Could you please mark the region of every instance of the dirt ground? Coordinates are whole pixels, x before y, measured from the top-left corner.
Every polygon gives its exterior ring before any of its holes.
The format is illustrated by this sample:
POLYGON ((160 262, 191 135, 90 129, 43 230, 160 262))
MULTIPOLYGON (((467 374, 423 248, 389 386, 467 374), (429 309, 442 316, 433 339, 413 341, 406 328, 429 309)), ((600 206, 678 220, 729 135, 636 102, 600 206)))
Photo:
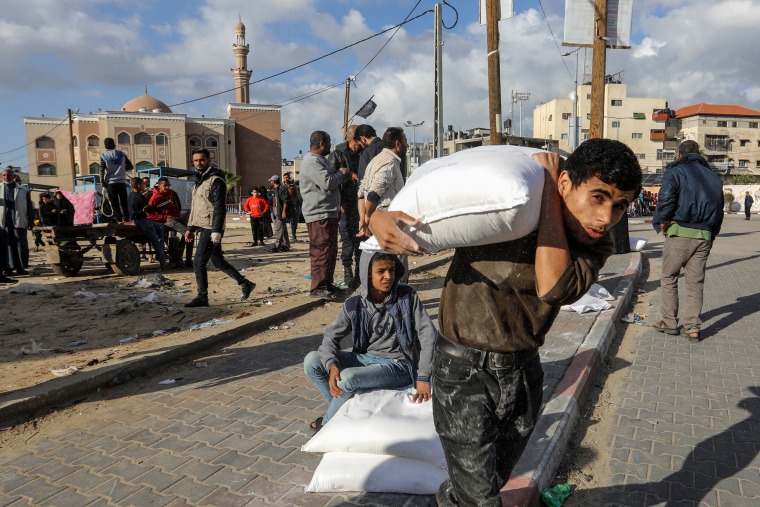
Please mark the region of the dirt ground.
MULTIPOLYGON (((619 390, 627 368, 632 362, 632 346, 637 328, 636 324, 624 324, 618 327, 618 332, 609 350, 607 359, 593 388, 583 406, 579 420, 568 444, 564 459, 560 466, 554 483, 570 483, 576 488, 574 492, 564 503, 564 507, 585 507, 591 505, 601 505, 597 494, 600 484, 598 479, 606 475, 612 447, 608 439, 612 422, 614 396, 619 390)), ((651 321, 657 311, 651 304, 652 294, 641 287, 650 288, 659 284, 659 280, 649 280, 650 270, 645 259, 638 290, 647 292, 636 292, 628 313, 638 313, 651 321)))
MULTIPOLYGON (((286 302, 308 291, 310 281, 303 276, 309 273, 308 242, 293 243, 290 253, 269 253, 270 246, 250 248, 244 246, 252 234, 246 225, 228 228, 223 242, 226 258, 247 277, 257 285, 248 301, 240 302, 240 289, 235 282, 209 264, 210 308, 185 309, 183 305, 196 295, 195 281, 192 269, 173 269, 161 273, 168 283, 152 287, 133 286, 143 278, 154 282, 159 274, 158 264, 142 260, 140 277, 119 277, 107 270, 98 259, 87 260, 78 276, 67 278, 57 275, 46 264, 43 250, 31 252, 30 276, 18 277, 18 285, 0 288, 3 311, 0 321, 0 400, 4 394, 52 379, 54 375, 51 371, 72 366, 85 371, 117 358, 128 356, 172 342, 180 342, 192 332, 191 327, 215 319, 232 319, 249 315, 286 302), (34 283, 33 294, 11 293, 34 283)), ((335 280, 343 279, 340 266, 335 280)), ((305 238, 305 230, 298 230, 298 237, 305 238)))

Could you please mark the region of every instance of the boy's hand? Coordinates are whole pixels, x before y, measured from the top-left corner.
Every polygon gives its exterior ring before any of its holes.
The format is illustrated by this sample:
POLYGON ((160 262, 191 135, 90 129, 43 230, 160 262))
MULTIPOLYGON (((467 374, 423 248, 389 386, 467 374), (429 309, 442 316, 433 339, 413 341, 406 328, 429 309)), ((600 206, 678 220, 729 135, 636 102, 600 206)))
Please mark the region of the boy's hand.
POLYGON ((413 395, 412 401, 416 403, 420 403, 429 401, 431 397, 431 388, 430 383, 426 382, 418 381, 416 384, 416 394, 413 395))
POLYGON ((337 382, 341 380, 340 375, 340 371, 338 366, 334 365, 330 367, 329 378, 329 388, 330 392, 333 397, 338 397, 342 395, 343 391, 338 387, 337 382))
POLYGON ((422 224, 418 220, 405 213, 398 211, 387 211, 377 210, 370 216, 369 225, 371 231, 377 239, 380 246, 384 251, 393 253, 416 256, 422 255, 425 253, 413 239, 400 230, 400 225, 419 226, 422 224))

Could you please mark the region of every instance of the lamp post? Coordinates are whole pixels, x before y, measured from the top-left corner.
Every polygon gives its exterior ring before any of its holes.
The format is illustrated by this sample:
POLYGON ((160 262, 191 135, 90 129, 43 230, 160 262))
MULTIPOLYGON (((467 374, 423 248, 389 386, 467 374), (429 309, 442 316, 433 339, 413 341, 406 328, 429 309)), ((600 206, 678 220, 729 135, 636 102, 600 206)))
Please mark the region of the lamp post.
POLYGON ((578 47, 576 50, 563 54, 563 57, 569 56, 574 53, 576 54, 575 77, 574 81, 575 87, 573 93, 573 142, 571 147, 573 151, 577 148, 580 142, 579 124, 578 103, 578 58, 581 47, 578 47))
MULTIPOLYGON (((412 148, 413 156, 413 161, 415 165, 414 168, 418 167, 418 163, 416 141, 416 128, 424 124, 424 120, 421 122, 416 124, 410 121, 406 121, 404 125, 406 127, 413 127, 413 150, 412 148)), ((410 156, 410 163, 409 172, 412 173, 412 160, 410 156)))

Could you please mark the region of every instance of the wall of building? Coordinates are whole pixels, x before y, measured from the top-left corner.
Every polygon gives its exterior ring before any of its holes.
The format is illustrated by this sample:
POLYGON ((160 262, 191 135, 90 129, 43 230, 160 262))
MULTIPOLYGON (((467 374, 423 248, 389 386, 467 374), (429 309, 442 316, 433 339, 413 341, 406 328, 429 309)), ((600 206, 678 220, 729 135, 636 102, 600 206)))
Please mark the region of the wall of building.
POLYGON ((235 122, 235 151, 237 162, 236 173, 241 176, 240 187, 246 189, 253 186, 267 185, 271 175, 280 174, 282 170, 281 143, 281 114, 279 106, 268 106, 248 104, 228 104, 227 110, 229 119, 235 122))
POLYGON ((698 142, 703 153, 714 166, 723 172, 731 166, 731 174, 746 172, 760 175, 760 117, 742 117, 697 115, 680 120, 680 135, 683 140, 689 139, 698 142))

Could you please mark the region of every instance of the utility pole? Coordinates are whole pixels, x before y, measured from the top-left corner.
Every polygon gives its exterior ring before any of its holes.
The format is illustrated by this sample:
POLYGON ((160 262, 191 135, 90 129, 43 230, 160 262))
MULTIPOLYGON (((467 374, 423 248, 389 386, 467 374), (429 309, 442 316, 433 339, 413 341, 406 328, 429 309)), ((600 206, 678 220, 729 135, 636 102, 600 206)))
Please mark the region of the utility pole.
POLYGON ((607 0, 595 0, 595 24, 593 44, 593 56, 590 123, 589 137, 592 139, 604 137, 603 124, 605 94, 606 48, 607 0))
POLYGON ((501 104, 500 65, 499 36, 499 0, 486 0, 487 51, 488 73, 490 136, 490 145, 502 145, 501 104))
POLYGON ((579 118, 580 116, 578 110, 578 66, 579 52, 582 48, 580 47, 575 50, 564 54, 561 56, 565 57, 575 53, 576 58, 575 75, 575 81, 574 79, 575 87, 573 93, 572 129, 571 150, 574 151, 580 143, 579 138, 580 135, 578 127, 579 118))
POLYGON ((76 176, 74 148, 73 125, 72 111, 69 107, 67 115, 68 116, 69 138, 69 145, 70 149, 69 151, 70 161, 72 173, 72 181, 76 176))
POLYGON ((443 4, 437 3, 434 7, 434 61, 435 73, 434 96, 434 127, 433 131, 434 139, 434 158, 443 157, 443 93, 442 84, 443 80, 442 57, 443 42, 442 37, 442 10, 443 4))
POLYGON ((519 132, 519 136, 522 137, 522 110, 523 102, 529 99, 531 93, 525 92, 513 92, 513 101, 520 101, 520 115, 519 132))
POLYGON ((346 140, 347 134, 347 130, 349 118, 349 113, 350 91, 350 85, 351 81, 355 80, 355 76, 349 76, 346 80, 345 102, 344 107, 344 115, 343 136, 343 140, 346 140))

